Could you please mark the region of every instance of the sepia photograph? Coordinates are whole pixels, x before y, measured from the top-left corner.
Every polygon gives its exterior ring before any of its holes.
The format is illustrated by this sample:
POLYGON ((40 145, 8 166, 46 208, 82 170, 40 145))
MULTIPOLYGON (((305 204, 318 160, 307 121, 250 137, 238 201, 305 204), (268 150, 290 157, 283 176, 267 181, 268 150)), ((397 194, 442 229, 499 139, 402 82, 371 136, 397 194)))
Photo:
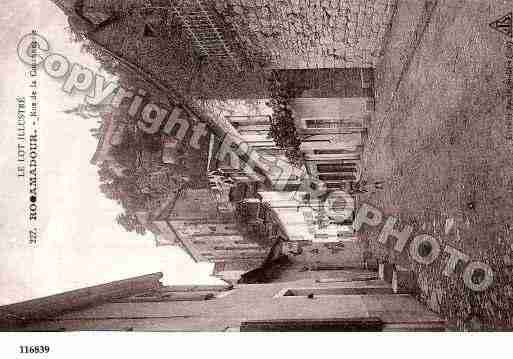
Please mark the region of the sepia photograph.
MULTIPOLYGON (((513 331, 513 7, 512 1, 468 0, 5 0, 2 4, 0 117, 3 123, 0 158, 3 189, 0 194, 0 333, 12 336, 8 357, 52 353, 50 342, 14 339, 18 333, 49 333, 65 342, 66 332, 123 332, 129 342, 133 331, 180 341, 176 333, 204 332, 391 332, 401 340, 403 332, 452 333, 513 331)), ((353 340, 346 333, 333 340, 353 340)))

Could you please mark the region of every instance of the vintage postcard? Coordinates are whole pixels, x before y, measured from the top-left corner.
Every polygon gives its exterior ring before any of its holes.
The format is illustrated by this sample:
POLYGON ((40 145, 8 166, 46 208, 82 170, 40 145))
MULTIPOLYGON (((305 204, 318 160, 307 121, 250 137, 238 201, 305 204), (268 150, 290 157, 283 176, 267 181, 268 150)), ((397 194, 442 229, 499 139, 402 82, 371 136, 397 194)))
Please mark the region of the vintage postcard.
MULTIPOLYGON (((2 3, 1 99, 0 290, 0 332, 128 331, 133 332, 284 332, 509 331, 513 329, 513 3, 507 1, 461 0, 7 0, 2 3)), ((18 354, 49 354, 51 346, 30 344, 17 346, 18 354)))

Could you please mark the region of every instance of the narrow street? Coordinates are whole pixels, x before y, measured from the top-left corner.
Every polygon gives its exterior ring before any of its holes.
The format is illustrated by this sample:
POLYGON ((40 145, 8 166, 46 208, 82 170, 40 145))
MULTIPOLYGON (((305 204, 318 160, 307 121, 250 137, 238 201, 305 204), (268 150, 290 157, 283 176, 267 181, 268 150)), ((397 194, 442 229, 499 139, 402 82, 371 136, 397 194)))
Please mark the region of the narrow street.
MULTIPOLYGON (((5 23, 13 23, 4 51, 6 122, 5 174, 9 174, 4 202, 2 265, 0 308, 0 331, 207 331, 211 332, 498 331, 513 331, 513 10, 511 0, 187 0, 29 0, 29 12, 12 0, 7 0, 5 23)), ((448 345, 466 358, 463 349, 482 350, 472 334, 470 345, 460 345, 450 335, 448 345)), ((20 345, 20 354, 39 353, 30 342, 20 345)), ((393 343, 373 343, 380 356, 387 347, 397 352, 393 343)), ((420 346, 409 338, 410 352, 400 342, 402 352, 417 353, 420 346)), ((367 339, 356 347, 356 355, 369 354, 367 339)), ((421 352, 430 358, 440 342, 421 352)), ((199 355, 191 345, 184 352, 199 355)), ((210 356, 217 348, 207 345, 210 356)))
MULTIPOLYGON (((414 226, 413 234, 427 233, 435 236, 443 247, 448 244, 475 259, 489 264, 494 269, 494 283, 490 289, 482 293, 472 292, 464 287, 460 271, 449 279, 442 274, 448 255, 443 252, 434 264, 422 267, 404 254, 395 260, 417 272, 422 298, 431 309, 449 318, 453 328, 484 329, 511 327, 511 297, 513 290, 511 283, 513 247, 511 232, 513 196, 512 160, 513 142, 510 135, 511 118, 505 115, 511 76, 511 48, 507 49, 507 36, 488 26, 512 10, 506 1, 494 6, 481 2, 446 1, 435 2, 399 1, 382 60, 376 70, 376 109, 365 148, 365 178, 370 181, 385 181, 384 189, 365 194, 359 199, 383 211, 384 215, 399 217, 399 229, 408 224, 414 226)), ((364 235, 377 255, 384 256, 391 253, 375 240, 377 233, 364 226, 364 235)))

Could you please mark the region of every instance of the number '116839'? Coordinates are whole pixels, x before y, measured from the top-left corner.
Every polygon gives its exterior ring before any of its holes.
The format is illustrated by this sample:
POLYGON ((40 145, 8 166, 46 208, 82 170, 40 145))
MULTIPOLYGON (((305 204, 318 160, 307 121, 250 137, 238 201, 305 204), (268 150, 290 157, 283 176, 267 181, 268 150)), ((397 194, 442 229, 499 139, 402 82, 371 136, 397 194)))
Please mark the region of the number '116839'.
POLYGON ((19 348, 21 354, 42 354, 49 353, 50 349, 51 348, 47 345, 29 345, 31 346, 24 345, 20 345, 19 348))

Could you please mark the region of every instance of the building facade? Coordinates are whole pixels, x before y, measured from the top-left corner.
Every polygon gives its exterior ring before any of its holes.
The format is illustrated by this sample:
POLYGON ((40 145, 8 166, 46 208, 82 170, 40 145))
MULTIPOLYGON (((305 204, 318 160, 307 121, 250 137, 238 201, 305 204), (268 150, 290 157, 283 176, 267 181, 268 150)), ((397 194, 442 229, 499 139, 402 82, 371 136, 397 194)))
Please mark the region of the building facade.
POLYGON ((275 226, 264 213, 242 205, 235 205, 217 196, 215 191, 209 188, 192 189, 188 188, 181 192, 169 205, 150 221, 149 225, 157 229, 162 242, 180 246, 194 261, 214 263, 214 274, 231 282, 235 282, 246 272, 258 267, 267 259, 273 245, 280 240, 275 226))
MULTIPOLYGON (((301 142, 300 148, 303 164, 301 169, 291 165, 285 155, 285 150, 278 147, 270 134, 273 111, 267 104, 268 99, 234 99, 225 104, 222 116, 231 123, 244 143, 257 155, 269 163, 272 186, 266 187, 262 181, 256 181, 260 199, 269 204, 275 213, 275 217, 287 233, 287 240, 318 242, 343 241, 356 240, 351 224, 354 219, 355 198, 337 192, 347 190, 354 183, 360 180, 362 166, 361 159, 367 129, 373 110, 373 69, 353 68, 322 71, 316 76, 317 70, 282 70, 278 76, 285 81, 291 81, 302 90, 290 103, 296 129, 301 142), (323 187, 329 193, 335 192, 330 202, 326 203, 326 198, 317 198, 315 192, 309 194, 308 183, 323 187), (335 215, 332 201, 335 197, 339 213, 335 215)), ((253 182, 251 178, 245 177, 240 169, 230 167, 229 161, 217 161, 217 168, 235 181, 253 182)))
POLYGON ((344 270, 322 267, 304 268, 281 261, 272 268, 275 278, 261 282, 257 279, 251 284, 200 286, 165 286, 160 283, 161 273, 144 276, 106 284, 21 303, 0 307, 0 327, 5 330, 60 331, 91 330, 143 331, 348 331, 442 331, 445 327, 445 321, 429 310, 412 296, 410 287, 400 280, 401 274, 394 268, 378 272, 366 270, 344 270))

